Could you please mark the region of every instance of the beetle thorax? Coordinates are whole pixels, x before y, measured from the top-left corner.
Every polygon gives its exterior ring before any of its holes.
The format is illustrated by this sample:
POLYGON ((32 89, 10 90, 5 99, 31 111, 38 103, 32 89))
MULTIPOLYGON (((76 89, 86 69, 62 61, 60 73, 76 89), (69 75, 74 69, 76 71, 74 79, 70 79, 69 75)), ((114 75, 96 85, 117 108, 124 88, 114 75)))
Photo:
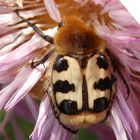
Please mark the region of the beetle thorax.
POLYGON ((65 23, 64 21, 64 24, 58 31, 55 36, 56 52, 59 54, 81 54, 83 55, 88 54, 95 51, 100 46, 102 41, 98 36, 99 35, 95 34, 94 29, 89 27, 82 21, 76 18, 70 18, 68 21, 67 19, 65 23))

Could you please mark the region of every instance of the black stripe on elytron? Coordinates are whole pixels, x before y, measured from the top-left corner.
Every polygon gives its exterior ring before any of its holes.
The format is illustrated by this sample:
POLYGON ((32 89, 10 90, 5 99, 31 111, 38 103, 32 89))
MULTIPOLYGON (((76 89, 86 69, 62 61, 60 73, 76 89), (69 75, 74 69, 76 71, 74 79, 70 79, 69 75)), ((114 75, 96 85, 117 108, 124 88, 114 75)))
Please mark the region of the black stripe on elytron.
POLYGON ((59 92, 64 93, 68 93, 69 91, 73 91, 74 93, 75 89, 75 85, 73 84, 69 84, 69 82, 67 80, 63 81, 59 80, 54 83, 56 84, 53 84, 54 92, 54 93, 59 92))
POLYGON ((58 104, 58 107, 61 113, 63 113, 69 115, 74 115, 78 113, 77 104, 77 102, 75 101, 67 100, 63 100, 60 104, 59 106, 58 104))
POLYGON ((103 79, 101 77, 99 81, 94 83, 94 88, 97 89, 101 90, 102 91, 109 89, 112 89, 112 86, 114 82, 113 82, 111 78, 111 80, 107 77, 103 79))
POLYGON ((54 64, 53 69, 57 71, 58 72, 66 71, 68 68, 69 67, 68 62, 67 60, 60 56, 58 56, 54 64))
POLYGON ((108 63, 106 58, 103 54, 99 54, 98 58, 97 56, 97 60, 96 64, 100 67, 98 68, 102 68, 106 70, 107 70, 108 66, 108 63))
POLYGON ((99 113, 103 111, 108 108, 109 104, 110 103, 108 99, 104 97, 100 98, 96 98, 98 99, 94 100, 94 105, 93 112, 98 113, 99 113))

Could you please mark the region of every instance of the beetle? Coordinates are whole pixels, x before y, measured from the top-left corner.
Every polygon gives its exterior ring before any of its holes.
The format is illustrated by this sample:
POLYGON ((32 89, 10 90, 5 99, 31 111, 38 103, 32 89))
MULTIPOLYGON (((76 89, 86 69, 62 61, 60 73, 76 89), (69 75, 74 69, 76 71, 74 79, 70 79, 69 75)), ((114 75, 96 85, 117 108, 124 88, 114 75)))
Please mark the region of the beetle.
MULTIPOLYGON (((75 129, 92 124, 98 123, 104 121, 110 113, 110 111, 116 91, 116 86, 115 67, 113 63, 113 59, 111 54, 109 50, 105 47, 104 42, 97 34, 94 29, 85 24, 83 20, 74 16, 71 16, 67 18, 64 18, 62 22, 58 24, 58 30, 53 38, 49 36, 44 34, 38 27, 23 17, 19 15, 18 11, 16 11, 17 15, 37 32, 40 36, 51 44, 54 45, 54 49, 49 52, 44 58, 37 62, 32 62, 31 67, 35 68, 39 65, 44 63, 51 55, 52 53, 56 52, 56 57, 53 63, 51 73, 50 89, 48 91, 53 112, 55 116, 63 127, 72 132, 75 132, 75 129)), ((122 75, 121 76, 128 90, 130 89, 127 84, 122 75)))

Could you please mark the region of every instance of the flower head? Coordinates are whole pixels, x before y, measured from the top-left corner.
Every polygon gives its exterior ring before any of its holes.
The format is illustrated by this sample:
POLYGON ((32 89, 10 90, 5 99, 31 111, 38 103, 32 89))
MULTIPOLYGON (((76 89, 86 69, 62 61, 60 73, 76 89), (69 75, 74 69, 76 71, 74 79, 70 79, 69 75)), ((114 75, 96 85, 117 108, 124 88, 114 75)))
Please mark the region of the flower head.
MULTIPOLYGON (((130 139, 139 140, 140 124, 139 102, 137 98, 139 92, 138 88, 140 79, 139 75, 140 71, 140 64, 139 66, 140 59, 139 55, 140 51, 139 47, 140 43, 139 35, 140 29, 139 25, 122 5, 118 0, 72 0, 64 1, 44 0, 44 3, 42 0, 30 1, 25 0, 23 1, 17 1, 17 4, 24 7, 19 10, 19 14, 38 26, 46 35, 54 36, 57 31, 57 24, 65 17, 72 15, 79 17, 84 20, 85 24, 92 27, 100 38, 104 41, 106 47, 112 56, 118 69, 114 72, 117 79, 117 83, 116 94, 108 121, 114 131, 117 140, 126 140, 130 139)), ((30 67, 34 59, 36 61, 41 59, 45 55, 49 54, 55 48, 44 40, 29 27, 17 14, 13 9, 17 9, 17 5, 10 1, 7 7, 3 6, 8 4, 3 1, 0 1, 0 24, 0 30, 1 28, 0 37, 0 81, 1 86, 0 95, 0 108, 9 111, 22 99, 29 93, 36 97, 41 99, 39 114, 34 130, 31 135, 32 140, 44 140, 46 137, 51 140, 54 139, 60 140, 71 139, 72 134, 60 125, 57 119, 54 117, 46 90, 48 90, 50 80, 51 68, 55 59, 56 54, 54 51, 48 58, 43 65, 39 65, 34 69, 30 67)))

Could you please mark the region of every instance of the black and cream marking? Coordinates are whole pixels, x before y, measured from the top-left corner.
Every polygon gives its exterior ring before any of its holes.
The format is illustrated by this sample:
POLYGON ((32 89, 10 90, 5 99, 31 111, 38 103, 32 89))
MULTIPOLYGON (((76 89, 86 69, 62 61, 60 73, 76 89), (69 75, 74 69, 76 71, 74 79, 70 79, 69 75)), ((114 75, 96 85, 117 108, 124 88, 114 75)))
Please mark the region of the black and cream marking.
POLYGON ((58 62, 54 64, 53 69, 57 71, 58 72, 62 72, 67 70, 69 66, 68 63, 68 62, 65 58, 64 60, 62 56, 58 56, 60 57, 57 57, 56 62, 58 62))
POLYGON ((101 54, 100 54, 97 59, 97 60, 96 64, 100 67, 98 68, 102 68, 106 70, 107 70, 108 66, 108 63, 106 58, 105 55, 101 54))
POLYGON ((78 111, 82 109, 82 94, 78 94, 82 91, 82 75, 80 67, 77 61, 74 59, 67 56, 63 56, 65 57, 58 57, 55 62, 54 65, 52 75, 53 88, 56 104, 61 113, 72 115, 73 113, 73 115, 78 113, 78 111), (77 100, 78 98, 79 102, 77 100), (67 71, 66 69, 67 67, 67 71), (62 65, 64 66, 61 66, 62 65))
POLYGON ((58 107, 61 112, 65 114, 74 115, 76 114, 78 109, 77 108, 77 102, 76 101, 68 100, 63 100, 58 107))
POLYGON ((109 66, 108 60, 104 54, 94 54, 94 55, 90 57, 85 60, 81 59, 81 61, 71 57, 67 56, 58 56, 58 57, 55 62, 54 65, 52 73, 52 77, 54 96, 57 107, 60 112, 67 115, 75 115, 84 112, 98 113, 106 111, 109 107, 111 103, 111 97, 114 91, 115 79, 109 66), (79 64, 84 64, 84 66, 79 64))
POLYGON ((87 64, 86 73, 86 78, 88 90, 88 101, 89 109, 96 113, 98 112, 98 113, 103 111, 106 110, 109 105, 112 89, 113 84, 111 80, 112 74, 108 64, 107 60, 104 55, 100 54, 96 54, 90 58, 87 64), (98 109, 101 108, 101 110, 98 109), (97 105, 98 103, 98 107, 97 105))
POLYGON ((75 91, 75 85, 73 84, 69 84, 69 82, 67 80, 63 81, 60 80, 56 81, 57 82, 53 85, 54 89, 54 93, 59 92, 63 93, 67 93, 71 91, 75 91))
POLYGON ((111 79, 107 77, 103 79, 101 78, 100 77, 99 81, 94 83, 94 88, 97 89, 101 90, 102 91, 109 89, 112 89, 113 83, 112 79, 111 79))
POLYGON ((93 110, 95 113, 99 113, 103 111, 108 108, 109 104, 110 104, 109 100, 105 97, 100 97, 102 98, 99 98, 95 100, 94 101, 94 106, 93 110))

